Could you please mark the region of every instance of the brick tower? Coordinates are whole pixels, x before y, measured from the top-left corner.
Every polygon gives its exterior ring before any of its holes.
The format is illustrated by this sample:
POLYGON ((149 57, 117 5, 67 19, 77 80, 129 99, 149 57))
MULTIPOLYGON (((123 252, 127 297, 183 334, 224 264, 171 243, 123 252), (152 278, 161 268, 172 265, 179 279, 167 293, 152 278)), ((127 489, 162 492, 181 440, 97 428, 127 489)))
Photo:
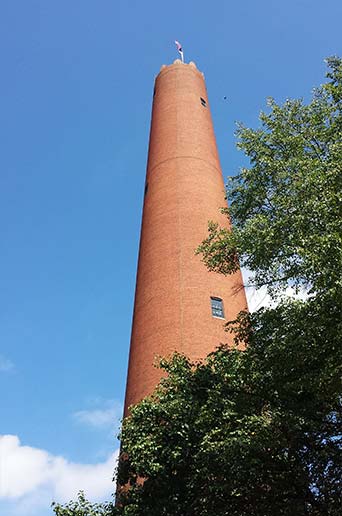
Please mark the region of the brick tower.
POLYGON ((176 350, 195 360, 203 358, 221 343, 230 342, 231 337, 223 329, 224 320, 232 319, 247 306, 240 272, 228 277, 208 271, 194 251, 207 234, 208 220, 214 220, 226 227, 228 219, 220 213, 220 208, 226 206, 224 186, 203 74, 196 67, 194 63, 186 64, 177 59, 172 65, 162 67, 155 83, 139 256, 133 321, 125 402, 125 416, 129 406, 136 403, 153 391, 162 373, 153 366, 156 356, 168 356, 176 350))

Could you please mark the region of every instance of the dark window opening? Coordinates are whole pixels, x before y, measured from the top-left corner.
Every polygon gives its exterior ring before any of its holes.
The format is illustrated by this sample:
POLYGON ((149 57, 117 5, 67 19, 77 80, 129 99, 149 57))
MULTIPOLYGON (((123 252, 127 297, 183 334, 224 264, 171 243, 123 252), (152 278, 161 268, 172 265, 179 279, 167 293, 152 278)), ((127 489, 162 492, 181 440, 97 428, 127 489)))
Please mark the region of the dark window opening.
POLYGON ((222 299, 215 297, 211 297, 211 305, 212 315, 215 317, 224 318, 223 303, 222 299))
POLYGON ((148 194, 147 193, 148 189, 148 183, 145 184, 144 195, 148 194))
POLYGON ((153 94, 153 98, 155 96, 156 92, 156 87, 154 86, 153 94))
POLYGON ((201 97, 200 98, 200 99, 202 106, 206 107, 207 106, 206 101, 206 100, 201 97))

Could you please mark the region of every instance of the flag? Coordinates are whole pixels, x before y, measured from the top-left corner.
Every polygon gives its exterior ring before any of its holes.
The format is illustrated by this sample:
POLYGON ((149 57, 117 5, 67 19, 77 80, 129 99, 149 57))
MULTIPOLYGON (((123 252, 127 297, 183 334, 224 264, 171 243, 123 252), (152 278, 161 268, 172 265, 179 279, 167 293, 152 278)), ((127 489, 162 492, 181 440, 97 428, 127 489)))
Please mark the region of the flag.
POLYGON ((177 47, 177 49, 180 53, 184 52, 182 50, 182 46, 176 39, 175 43, 177 47))
POLYGON ((175 39, 175 43, 177 47, 177 49, 178 51, 181 56, 182 60, 183 63, 184 61, 184 56, 182 47, 181 43, 176 40, 175 39))

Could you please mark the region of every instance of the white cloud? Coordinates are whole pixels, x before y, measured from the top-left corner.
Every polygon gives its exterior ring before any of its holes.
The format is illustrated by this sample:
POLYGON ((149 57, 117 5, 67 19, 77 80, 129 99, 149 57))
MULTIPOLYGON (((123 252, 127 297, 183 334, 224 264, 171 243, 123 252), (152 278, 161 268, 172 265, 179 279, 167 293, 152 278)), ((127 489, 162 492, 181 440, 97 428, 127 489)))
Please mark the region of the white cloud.
POLYGON ((253 276, 251 272, 246 269, 242 269, 243 278, 249 311, 253 312, 263 307, 264 308, 273 306, 277 305, 280 299, 288 297, 296 299, 304 300, 308 298, 308 294, 304 289, 300 289, 297 293, 295 289, 289 286, 280 294, 277 301, 271 299, 270 295, 267 292, 267 288, 268 287, 264 286, 258 289, 253 285, 253 276))
POLYGON ((123 414, 122 404, 114 400, 103 400, 99 399, 92 403, 98 406, 91 409, 78 411, 73 414, 73 419, 78 422, 94 428, 113 428, 113 425, 117 427, 123 414))
POLYGON ((249 311, 253 312, 257 310, 262 307, 271 306, 271 301, 270 297, 267 293, 266 287, 262 287, 258 289, 254 286, 246 286, 245 289, 247 300, 249 311))
POLYGON ((14 364, 9 359, 2 355, 0 355, 0 372, 6 372, 10 371, 14 369, 14 364))
POLYGON ((109 500, 115 488, 112 480, 118 452, 113 453, 103 462, 92 464, 73 463, 63 457, 53 455, 42 449, 22 445, 17 435, 1 435, 0 440, 0 501, 7 504, 7 515, 36 514, 39 507, 51 513, 50 505, 52 500, 62 502, 76 497, 79 490, 84 490, 88 498, 95 501, 105 499, 109 500))

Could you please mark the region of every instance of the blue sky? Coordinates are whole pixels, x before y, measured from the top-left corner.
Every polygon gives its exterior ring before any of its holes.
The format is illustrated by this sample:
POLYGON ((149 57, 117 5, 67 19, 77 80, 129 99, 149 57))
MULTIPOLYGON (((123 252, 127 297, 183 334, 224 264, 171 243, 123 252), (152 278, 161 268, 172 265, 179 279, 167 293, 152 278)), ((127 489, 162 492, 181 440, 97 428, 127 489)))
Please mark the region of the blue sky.
POLYGON ((205 74, 224 175, 234 174, 245 160, 235 148, 234 125, 238 119, 251 126, 258 125, 258 115, 269 95, 281 101, 288 97, 309 97, 312 87, 324 81, 324 57, 341 53, 340 27, 342 10, 341 0, 289 0, 285 2, 267 0, 232 2, 227 0, 170 2, 151 0, 2 0, 0 7, 0 45, 1 49, 0 118, 0 373, 1 433, 0 513, 6 516, 44 516, 50 513, 50 497, 69 498, 73 492, 84 487, 94 500, 110 496, 110 480, 117 443, 114 438, 121 414, 128 355, 153 84, 161 65, 171 63, 177 56, 174 40, 182 41, 186 61, 193 60, 205 74))

